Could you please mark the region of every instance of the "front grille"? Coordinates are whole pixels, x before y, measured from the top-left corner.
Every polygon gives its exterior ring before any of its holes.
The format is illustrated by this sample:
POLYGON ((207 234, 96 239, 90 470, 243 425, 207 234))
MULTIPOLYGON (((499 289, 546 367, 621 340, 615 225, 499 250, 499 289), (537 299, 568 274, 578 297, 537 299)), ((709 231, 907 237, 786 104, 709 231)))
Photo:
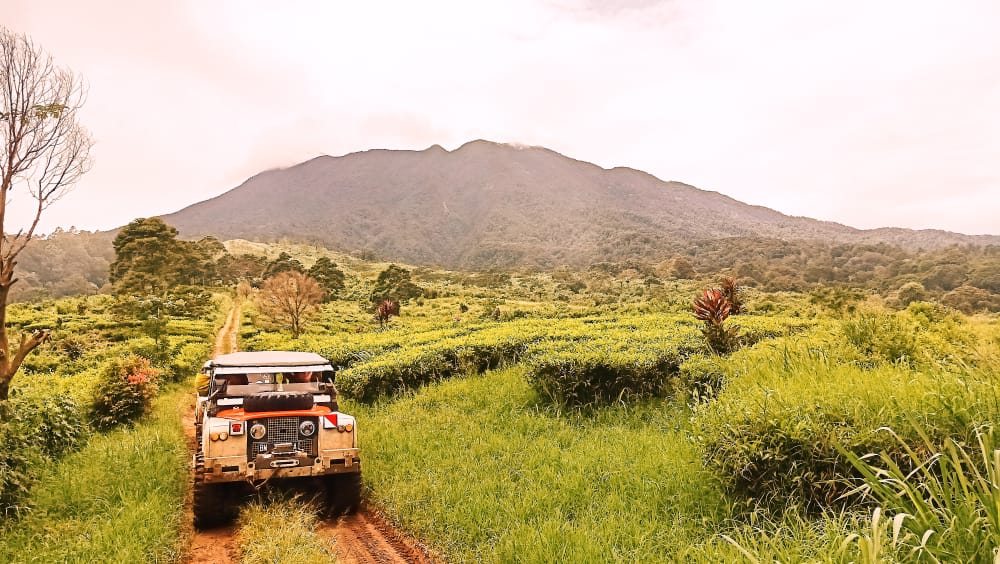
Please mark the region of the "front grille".
POLYGON ((291 443, 294 449, 302 451, 312 456, 316 456, 317 452, 315 433, 312 437, 301 437, 299 433, 299 426, 301 419, 297 417, 275 417, 257 421, 266 425, 267 432, 262 441, 254 441, 247 435, 250 442, 248 452, 248 459, 253 460, 257 454, 269 452, 275 443, 291 443))
POLYGON ((299 418, 295 417, 274 417, 266 420, 267 433, 266 437, 267 441, 272 443, 283 442, 297 442, 299 435, 298 430, 299 422, 299 418))

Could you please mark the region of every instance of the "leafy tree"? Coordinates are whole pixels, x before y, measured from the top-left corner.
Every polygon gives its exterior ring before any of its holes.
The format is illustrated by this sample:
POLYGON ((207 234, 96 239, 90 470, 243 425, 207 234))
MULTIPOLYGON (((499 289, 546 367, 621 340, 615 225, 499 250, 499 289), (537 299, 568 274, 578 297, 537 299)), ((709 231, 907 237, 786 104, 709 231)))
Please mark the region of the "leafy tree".
POLYGON ((943 295, 941 299, 942 303, 968 314, 984 311, 1000 311, 1000 295, 993 294, 986 290, 976 287, 967 285, 963 285, 943 295))
POLYGON ((217 238, 209 236, 195 242, 187 241, 178 241, 178 247, 180 262, 177 266, 179 273, 179 278, 189 283, 204 285, 209 285, 221 280, 218 274, 218 259, 228 254, 223 244, 217 238))
POLYGON ((927 299, 925 287, 918 282, 911 281, 902 285, 897 292, 898 299, 901 306, 905 307, 914 302, 923 301, 927 299))
POLYGON ((64 195, 90 167, 89 152, 92 141, 87 131, 77 123, 77 112, 84 100, 83 82, 69 70, 55 66, 51 58, 27 38, 0 27, 0 236, 0 370, 0 404, 8 399, 10 383, 28 354, 50 337, 49 329, 42 329, 22 334, 13 348, 7 330, 7 307, 11 288, 17 281, 14 274, 18 256, 32 240, 43 211, 64 195), (33 200, 33 212, 28 226, 17 229, 7 222, 7 205, 21 192, 33 200))
POLYGON ((138 218, 131 222, 120 231, 113 241, 116 257, 110 268, 110 279, 117 293, 162 294, 171 286, 179 282, 182 271, 180 267, 183 262, 184 253, 182 247, 178 241, 176 228, 168 225, 158 218, 138 218))
POLYGON ((324 301, 333 300, 341 290, 345 289, 345 274, 327 257, 321 257, 308 271, 308 275, 317 280, 324 291, 325 295, 324 301))
POLYGON ((216 268, 220 279, 223 283, 233 283, 244 280, 255 286, 259 286, 263 279, 268 265, 266 258, 257 255, 243 254, 236 256, 225 254, 218 260, 216 268))
POLYGON ((963 264, 943 264, 933 268, 924 278, 924 286, 930 289, 938 289, 948 291, 952 290, 963 284, 968 274, 968 268, 963 264))
POLYGON ((411 271, 391 263, 387 268, 380 273, 376 280, 374 289, 371 296, 371 302, 378 303, 393 298, 404 301, 423 295, 423 289, 411 281, 411 271))
POLYGON ((673 259, 669 265, 668 271, 671 276, 678 279, 692 279, 696 277, 697 273, 694 267, 688 259, 683 257, 678 256, 673 259))
POLYGON ((281 272, 296 272, 305 274, 306 270, 300 261, 299 261, 286 252, 281 252, 277 258, 267 265, 264 275, 265 278, 270 278, 281 272))
POLYGON ((969 284, 995 293, 1000 294, 1000 260, 993 259, 992 261, 986 261, 976 266, 970 274, 969 280, 969 284))
POLYGON ((318 309, 323 297, 323 292, 317 280, 295 270, 279 273, 265 281, 258 298, 261 312, 275 324, 287 328, 292 334, 293 338, 297 338, 303 331, 309 319, 318 309))

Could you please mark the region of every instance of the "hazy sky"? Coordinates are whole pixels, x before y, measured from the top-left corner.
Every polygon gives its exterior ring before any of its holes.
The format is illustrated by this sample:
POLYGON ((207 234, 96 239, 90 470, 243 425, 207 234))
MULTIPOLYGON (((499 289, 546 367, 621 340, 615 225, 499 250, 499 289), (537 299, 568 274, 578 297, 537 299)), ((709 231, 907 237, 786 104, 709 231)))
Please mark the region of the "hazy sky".
POLYGON ((260 170, 290 165, 320 154, 338 155, 373 148, 422 149, 436 143, 450 149, 477 138, 542 146, 607 167, 628 166, 782 211, 862 227, 897 226, 1000 235, 1000 1, 757 1, 669 0, 339 1, 172 0, 168 1, 0 0, 0 24, 26 34, 89 82, 89 99, 80 117, 96 139, 93 168, 72 193, 49 210, 43 227, 112 228, 138 217, 168 213, 229 190, 260 170))

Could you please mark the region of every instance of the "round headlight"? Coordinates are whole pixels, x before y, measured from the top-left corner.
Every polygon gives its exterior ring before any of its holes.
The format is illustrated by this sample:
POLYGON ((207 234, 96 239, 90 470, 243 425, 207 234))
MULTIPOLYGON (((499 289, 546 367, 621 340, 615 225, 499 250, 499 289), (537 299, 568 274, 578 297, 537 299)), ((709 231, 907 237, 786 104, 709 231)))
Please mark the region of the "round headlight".
POLYGON ((344 432, 346 429, 345 430, 345 425, 341 424, 337 426, 337 430, 340 432, 344 432))
POLYGON ((256 423, 250 427, 249 432, 252 438, 256 440, 260 440, 265 436, 266 432, 266 427, 260 423, 256 423))
POLYGON ((349 423, 345 425, 345 431, 348 432, 352 432, 354 428, 354 425, 350 423, 349 423))
POLYGON ((228 440, 227 439, 229 435, 228 432, 224 431, 220 431, 222 432, 219 432, 219 440, 222 441, 228 440))
POLYGON ((309 420, 305 420, 300 423, 299 428, 301 435, 308 437, 314 434, 316 430, 316 425, 313 421, 309 420))

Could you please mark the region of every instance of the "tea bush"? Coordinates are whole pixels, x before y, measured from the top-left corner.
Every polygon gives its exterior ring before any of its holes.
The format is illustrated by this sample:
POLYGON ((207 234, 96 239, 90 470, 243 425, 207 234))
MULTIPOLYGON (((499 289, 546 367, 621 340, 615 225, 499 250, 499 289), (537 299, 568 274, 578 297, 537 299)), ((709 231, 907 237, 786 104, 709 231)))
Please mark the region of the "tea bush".
POLYGON ((916 328, 900 316, 889 313, 865 313, 844 323, 843 330, 848 341, 867 357, 873 361, 894 362, 908 362, 916 356, 917 347, 916 328))
POLYGON ((685 356, 700 347, 690 344, 686 346, 642 346, 597 348, 588 344, 581 344, 564 350, 552 351, 528 360, 528 381, 539 394, 556 404, 569 407, 592 407, 619 402, 630 402, 638 399, 665 395, 685 356))
POLYGON ((90 419, 98 430, 108 430, 118 426, 131 424, 148 412, 157 390, 158 371, 152 367, 148 359, 131 354, 124 357, 110 360, 101 369, 94 393, 90 419))
MULTIPOLYGON (((966 438, 969 420, 993 420, 998 414, 995 373, 968 367, 964 372, 954 372, 944 368, 912 370, 900 365, 882 364, 870 369, 837 361, 836 356, 816 347, 816 341, 761 354, 748 354, 736 359, 732 377, 715 401, 695 407, 695 419, 707 463, 732 494, 766 505, 799 498, 807 508, 818 509, 840 504, 846 479, 857 476, 849 461, 834 448, 838 444, 855 453, 887 452, 891 459, 905 461, 905 452, 879 429, 885 426, 898 427, 912 413, 935 441, 966 438)), ((918 437, 902 436, 906 444, 916 444, 918 437)))
POLYGON ((713 399, 723 387, 728 376, 728 372, 725 361, 716 356, 695 355, 688 358, 678 367, 678 374, 673 386, 672 394, 676 396, 681 395, 689 397, 696 403, 713 399))
POLYGON ((169 372, 171 381, 176 382, 180 382, 199 373, 206 360, 210 358, 212 346, 207 342, 192 342, 181 346, 179 350, 170 363, 169 372))

